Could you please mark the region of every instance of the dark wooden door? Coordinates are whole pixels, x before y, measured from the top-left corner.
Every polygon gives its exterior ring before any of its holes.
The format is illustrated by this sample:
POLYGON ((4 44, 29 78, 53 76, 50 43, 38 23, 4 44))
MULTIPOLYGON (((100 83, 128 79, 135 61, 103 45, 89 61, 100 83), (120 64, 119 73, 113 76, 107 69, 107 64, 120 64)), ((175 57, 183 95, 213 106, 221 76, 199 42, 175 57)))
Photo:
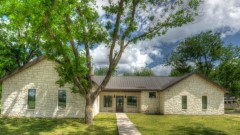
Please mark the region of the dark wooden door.
POLYGON ((123 112, 123 102, 124 104, 123 100, 124 100, 123 96, 116 96, 116 112, 123 112))

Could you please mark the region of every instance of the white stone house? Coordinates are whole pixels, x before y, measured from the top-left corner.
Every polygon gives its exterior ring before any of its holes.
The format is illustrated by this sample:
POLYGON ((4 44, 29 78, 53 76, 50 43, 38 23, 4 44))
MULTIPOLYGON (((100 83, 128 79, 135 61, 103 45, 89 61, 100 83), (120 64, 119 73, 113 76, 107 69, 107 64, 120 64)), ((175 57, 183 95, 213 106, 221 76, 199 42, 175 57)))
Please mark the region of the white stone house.
MULTIPOLYGON (((181 77, 112 77, 107 86, 102 91, 94 104, 94 115, 100 112, 131 112, 148 113, 171 114, 209 115, 219 115, 224 114, 224 94, 226 90, 202 75, 198 73, 191 73, 181 77)), ((78 94, 72 93, 68 84, 63 87, 59 87, 56 83, 59 77, 55 70, 56 62, 47 60, 46 58, 41 57, 27 64, 27 65, 5 76, 0 79, 3 88, 2 95, 2 109, 1 114, 4 116, 14 116, 37 117, 66 117, 75 118, 84 117, 85 107, 85 99, 78 94)), ((93 82, 97 85, 101 83, 103 76, 93 76, 93 82)))

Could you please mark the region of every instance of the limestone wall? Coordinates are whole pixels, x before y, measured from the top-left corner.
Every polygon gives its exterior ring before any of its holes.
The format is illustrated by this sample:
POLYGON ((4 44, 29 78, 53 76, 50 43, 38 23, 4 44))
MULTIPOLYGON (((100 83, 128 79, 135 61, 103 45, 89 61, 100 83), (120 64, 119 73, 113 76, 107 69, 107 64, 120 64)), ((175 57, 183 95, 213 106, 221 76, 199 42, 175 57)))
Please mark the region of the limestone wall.
POLYGON ((2 105, 2 115, 7 116, 15 116, 38 117, 84 117, 85 99, 78 94, 71 93, 70 87, 66 86, 63 88, 59 88, 59 86, 55 83, 58 79, 58 75, 54 68, 57 63, 47 60, 43 60, 38 63, 13 76, 9 78, 3 82, 2 105), (67 97, 66 100, 66 109, 58 109, 58 90, 61 89, 66 90, 67 97), (36 100, 35 109, 28 109, 28 103, 27 105, 28 97, 28 89, 36 89, 36 100))
POLYGON ((146 113, 159 113, 159 101, 160 103, 159 99, 160 101, 159 93, 156 91, 142 91, 141 94, 141 112, 146 113), (149 92, 156 92, 156 98, 149 98, 149 92))
POLYGON ((224 114, 224 91, 215 86, 211 83, 202 78, 197 75, 193 75, 175 85, 160 93, 160 112, 164 114, 183 114, 204 115, 208 115, 213 114, 217 115, 224 114), (203 110, 202 107, 202 96, 207 96, 207 100, 208 104, 207 109, 203 110), (186 110, 182 109, 182 96, 187 96, 187 108, 186 110))

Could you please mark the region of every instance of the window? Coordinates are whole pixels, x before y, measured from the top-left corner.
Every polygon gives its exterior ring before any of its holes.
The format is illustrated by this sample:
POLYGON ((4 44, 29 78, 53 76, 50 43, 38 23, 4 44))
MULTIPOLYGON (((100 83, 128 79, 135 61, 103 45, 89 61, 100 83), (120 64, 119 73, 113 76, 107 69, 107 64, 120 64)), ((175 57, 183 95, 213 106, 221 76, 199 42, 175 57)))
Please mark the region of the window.
POLYGON ((128 96, 127 99, 127 106, 130 107, 137 107, 137 97, 135 96, 128 96))
POLYGON ((156 92, 149 92, 149 98, 156 98, 156 92))
POLYGON ((66 108, 66 91, 64 90, 59 90, 58 97, 58 107, 61 108, 66 108))
POLYGON ((202 109, 207 109, 207 96, 202 96, 202 109))
POLYGON ((182 109, 187 109, 187 96, 182 96, 182 109))
POLYGON ((36 90, 34 89, 29 89, 28 92, 28 109, 35 109, 35 102, 36 94, 36 90))
POLYGON ((104 96, 104 107, 112 107, 112 96, 104 96))

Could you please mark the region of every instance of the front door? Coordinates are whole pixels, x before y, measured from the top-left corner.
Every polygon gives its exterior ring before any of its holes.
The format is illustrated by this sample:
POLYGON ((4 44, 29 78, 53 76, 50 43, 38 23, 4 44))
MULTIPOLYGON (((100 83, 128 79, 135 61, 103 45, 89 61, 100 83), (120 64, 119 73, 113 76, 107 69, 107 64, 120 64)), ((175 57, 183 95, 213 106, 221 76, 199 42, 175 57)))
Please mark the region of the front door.
POLYGON ((116 112, 123 112, 123 102, 124 104, 123 100, 123 96, 116 96, 116 112))

